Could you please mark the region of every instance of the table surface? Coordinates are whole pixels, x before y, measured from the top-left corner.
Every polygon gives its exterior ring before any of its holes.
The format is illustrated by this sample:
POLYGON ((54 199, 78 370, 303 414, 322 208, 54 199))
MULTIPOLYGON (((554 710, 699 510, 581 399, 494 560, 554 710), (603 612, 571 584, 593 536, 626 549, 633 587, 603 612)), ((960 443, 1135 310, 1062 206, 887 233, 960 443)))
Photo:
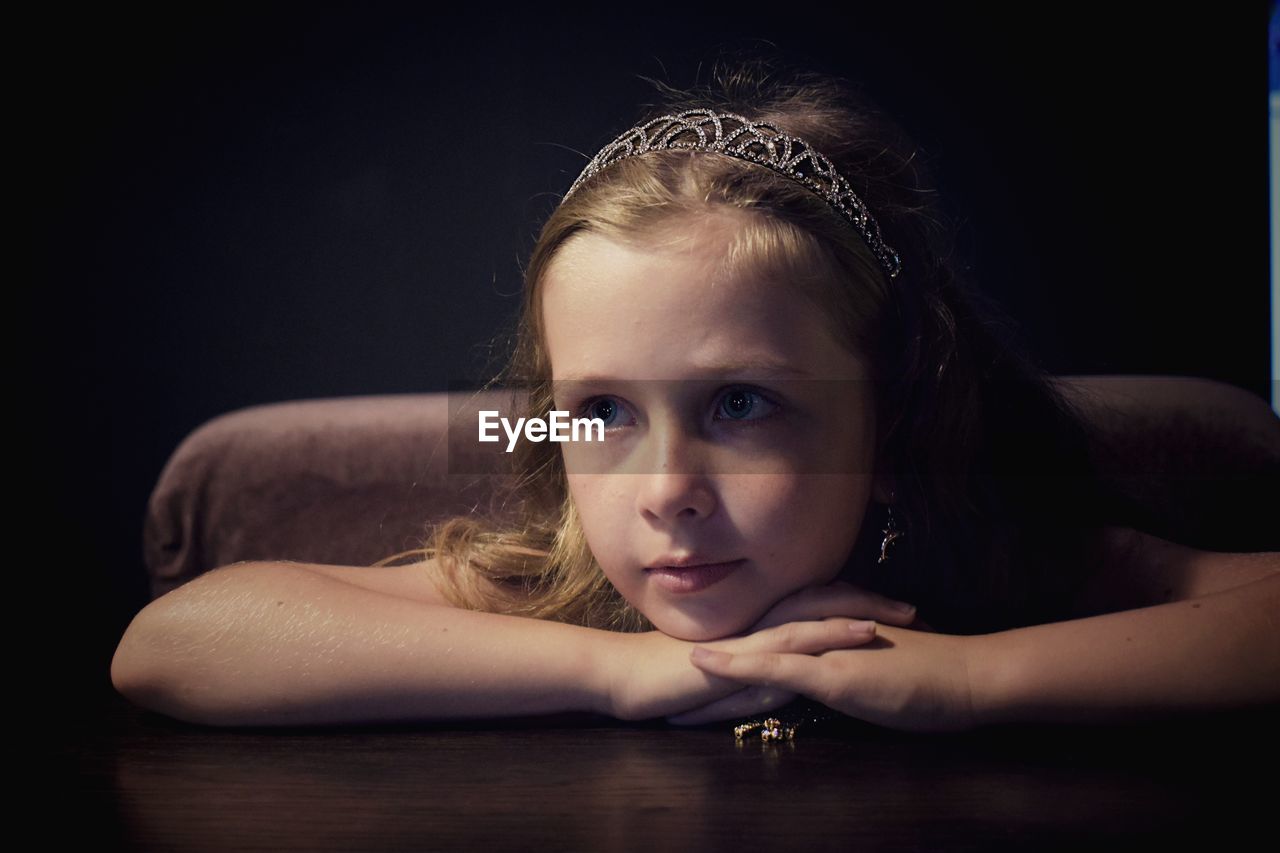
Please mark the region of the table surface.
POLYGON ((74 819, 54 829, 94 838, 96 849, 191 851, 266 850, 637 850, 856 850, 1129 849, 1134 841, 1213 844, 1213 849, 1230 849, 1269 827, 1277 800, 1277 708, 1103 726, 1009 726, 956 734, 916 734, 892 731, 854 720, 805 733, 788 743, 737 742, 728 726, 688 729, 580 715, 477 723, 274 729, 221 729, 190 725, 137 708, 112 691, 54 749, 76 781, 74 819))

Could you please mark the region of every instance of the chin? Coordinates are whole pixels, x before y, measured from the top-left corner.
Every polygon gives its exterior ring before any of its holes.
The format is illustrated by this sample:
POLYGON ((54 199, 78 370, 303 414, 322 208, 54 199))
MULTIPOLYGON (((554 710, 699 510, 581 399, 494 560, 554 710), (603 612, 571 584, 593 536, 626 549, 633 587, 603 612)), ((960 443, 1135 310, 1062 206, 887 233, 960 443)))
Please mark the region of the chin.
POLYGON ((662 619, 661 621, 650 620, 654 627, 673 638, 692 642, 708 642, 740 634, 748 630, 752 622, 740 626, 722 621, 710 623, 683 617, 662 619))

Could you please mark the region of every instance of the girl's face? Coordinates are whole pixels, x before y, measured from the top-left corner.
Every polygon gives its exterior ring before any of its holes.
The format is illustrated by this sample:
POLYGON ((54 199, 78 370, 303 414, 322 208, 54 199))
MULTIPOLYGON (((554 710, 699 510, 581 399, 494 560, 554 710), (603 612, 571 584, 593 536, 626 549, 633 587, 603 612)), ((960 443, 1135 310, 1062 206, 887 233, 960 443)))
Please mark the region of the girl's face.
POLYGON ((725 214, 705 217, 660 246, 652 240, 638 247, 584 231, 567 240, 545 270, 542 307, 556 409, 605 420, 605 441, 561 443, 571 494, 594 556, 620 594, 664 633, 687 640, 709 640, 745 631, 782 598, 803 587, 833 582, 853 548, 872 488, 875 427, 872 390, 863 363, 832 338, 818 309, 782 282, 719 274, 718 269, 737 220, 725 214), (724 564, 688 568, 678 564, 724 564))

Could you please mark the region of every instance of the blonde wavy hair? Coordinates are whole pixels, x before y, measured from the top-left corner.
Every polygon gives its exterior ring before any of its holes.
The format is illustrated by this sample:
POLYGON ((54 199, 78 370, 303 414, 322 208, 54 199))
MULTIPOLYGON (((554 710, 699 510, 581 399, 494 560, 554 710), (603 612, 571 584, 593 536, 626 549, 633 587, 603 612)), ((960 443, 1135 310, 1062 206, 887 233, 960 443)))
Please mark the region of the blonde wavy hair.
MULTIPOLYGON (((979 630, 1041 619, 1032 600, 1049 591, 1049 577, 1018 558, 1019 531, 1038 528, 1033 519, 1014 517, 1029 496, 1001 488, 985 475, 1011 446, 990 444, 993 406, 1008 430, 1039 428, 1038 465, 1051 446, 1064 467, 1081 464, 1081 423, 1022 349, 1013 324, 995 306, 962 282, 954 251, 954 227, 939 205, 925 158, 905 132, 854 86, 819 74, 779 69, 774 62, 759 59, 716 64, 709 83, 681 91, 652 80, 662 98, 633 124, 684 109, 711 108, 769 122, 807 141, 831 160, 873 212, 888 243, 900 253, 904 270, 891 284, 858 234, 823 201, 789 178, 729 156, 687 151, 654 152, 612 164, 554 209, 542 228, 526 267, 523 303, 508 364, 482 390, 501 385, 529 390, 523 417, 547 417, 554 404, 541 308, 542 282, 560 247, 576 233, 593 233, 624 241, 649 240, 672 225, 726 207, 744 214, 728 254, 730 268, 760 270, 822 307, 838 340, 867 361, 872 371, 877 418, 876 459, 895 473, 895 517, 906 532, 894 575, 863 582, 917 603, 922 617, 944 630, 979 630), (989 393, 996 383, 1009 383, 1000 395, 989 393)), ((552 442, 519 442, 512 456, 514 471, 499 498, 505 518, 480 514, 450 518, 430 529, 423 547, 388 557, 379 566, 412 555, 438 558, 444 595, 458 607, 561 621, 621 631, 650 630, 650 622, 619 595, 604 575, 590 549, 569 491, 560 449, 552 442)), ((861 518, 849 518, 864 529, 853 555, 866 554, 876 531, 861 518)))

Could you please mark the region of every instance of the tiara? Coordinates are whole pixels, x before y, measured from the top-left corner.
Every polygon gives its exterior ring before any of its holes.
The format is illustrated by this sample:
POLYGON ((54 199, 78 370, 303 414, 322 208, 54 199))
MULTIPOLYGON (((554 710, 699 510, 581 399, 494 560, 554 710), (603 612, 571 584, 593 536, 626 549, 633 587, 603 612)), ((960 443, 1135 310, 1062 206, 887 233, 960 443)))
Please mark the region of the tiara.
POLYGON ((831 161, 802 139, 783 133, 772 123, 751 121, 739 115, 698 109, 658 117, 625 132, 603 148, 588 164, 564 196, 565 201, 585 182, 609 166, 623 159, 652 151, 686 149, 719 153, 762 165, 791 178, 825 200, 857 230, 891 280, 902 270, 898 252, 885 244, 875 219, 831 161))

